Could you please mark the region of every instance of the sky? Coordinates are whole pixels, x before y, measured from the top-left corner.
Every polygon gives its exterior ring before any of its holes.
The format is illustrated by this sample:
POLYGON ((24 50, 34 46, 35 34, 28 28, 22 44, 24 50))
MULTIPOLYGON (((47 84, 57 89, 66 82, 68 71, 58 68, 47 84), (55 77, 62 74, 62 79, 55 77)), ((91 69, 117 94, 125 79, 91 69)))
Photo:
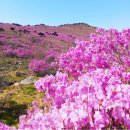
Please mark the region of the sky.
POLYGON ((52 26, 55 26, 63 24, 76 23, 86 23, 92 26, 101 27, 106 29, 113 28, 120 30, 124 28, 130 28, 130 0, 0 0, 0 22, 5 23, 18 23, 24 25, 28 25, 44 24, 52 26))

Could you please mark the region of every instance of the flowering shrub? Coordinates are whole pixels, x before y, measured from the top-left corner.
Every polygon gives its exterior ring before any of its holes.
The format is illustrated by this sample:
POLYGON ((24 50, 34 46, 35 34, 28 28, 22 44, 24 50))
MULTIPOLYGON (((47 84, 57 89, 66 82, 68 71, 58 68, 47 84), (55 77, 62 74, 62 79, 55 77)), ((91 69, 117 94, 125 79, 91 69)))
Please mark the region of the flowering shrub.
POLYGON ((9 56, 15 56, 21 58, 27 58, 31 56, 32 52, 32 51, 23 47, 14 48, 10 45, 6 45, 2 46, 2 48, 5 54, 9 56))
POLYGON ((0 129, 3 130, 16 130, 16 128, 15 127, 11 127, 7 125, 0 122, 0 129))
POLYGON ((28 67, 30 68, 28 69, 36 73, 40 74, 44 74, 44 73, 48 68, 48 64, 43 60, 41 60, 34 59, 29 63, 28 67))
MULTIPOLYGON (((38 101, 34 101, 31 108, 28 110, 26 115, 22 115, 19 119, 20 119, 18 129, 21 130, 34 130, 38 129, 45 130, 59 130, 63 129, 68 130, 72 129, 76 130, 91 129, 89 130, 114 129, 130 129, 130 64, 130 57, 129 59, 130 51, 130 29, 124 30, 121 33, 114 29, 107 31, 101 29, 97 29, 98 33, 90 35, 90 41, 78 41, 76 47, 70 49, 70 51, 62 55, 57 62, 57 65, 59 65, 59 70, 55 76, 51 75, 40 79, 35 83, 35 86, 38 91, 46 94, 46 97, 40 100, 40 103, 49 103, 50 105, 48 112, 46 112, 48 108, 40 105, 38 101)), ((38 61, 38 69, 44 68, 44 63, 42 66, 42 61, 38 61)), ((34 62, 31 64, 35 64, 35 60, 34 62)), ((52 64, 55 65, 55 63, 52 64)))
POLYGON ((26 58, 31 56, 32 52, 31 50, 22 48, 18 48, 14 50, 14 55, 21 58, 26 58))
POLYGON ((47 76, 43 78, 36 82, 35 86, 39 92, 45 92, 47 97, 43 100, 52 104, 49 113, 43 113, 43 110, 38 107, 37 103, 33 104, 34 110, 32 111, 28 111, 28 114, 20 117, 21 121, 19 127, 21 130, 26 128, 31 129, 64 129, 77 129, 79 130, 84 128, 93 129, 103 129, 112 128, 117 127, 115 128, 121 129, 122 127, 126 128, 130 128, 130 123, 129 125, 130 119, 129 115, 130 103, 129 99, 130 97, 130 85, 121 83, 121 78, 125 78, 130 76, 130 73, 124 73, 121 75, 121 71, 117 72, 115 68, 111 69, 112 70, 106 69, 107 70, 102 69, 98 69, 87 73, 79 77, 78 76, 78 80, 68 81, 70 80, 67 74, 62 73, 58 72, 56 76, 47 76))
POLYGON ((59 70, 63 72, 65 72, 73 76, 73 77, 77 77, 85 73, 88 71, 94 70, 98 68, 106 69, 110 69, 115 63, 124 66, 124 68, 129 68, 130 66, 130 57, 129 59, 130 51, 130 42, 129 44, 130 38, 130 29, 125 30, 124 29, 122 33, 117 31, 117 30, 112 29, 108 31, 101 29, 96 30, 100 33, 97 34, 93 33, 90 35, 90 41, 76 42, 77 46, 75 48, 71 48, 70 51, 65 54, 61 54, 63 55, 59 58, 59 70))
POLYGON ((67 35, 60 33, 58 37, 56 37, 64 41, 69 42, 73 42, 74 41, 76 37, 71 35, 67 35))
POLYGON ((9 45, 6 45, 2 46, 3 51, 6 55, 10 56, 14 56, 13 48, 9 45))

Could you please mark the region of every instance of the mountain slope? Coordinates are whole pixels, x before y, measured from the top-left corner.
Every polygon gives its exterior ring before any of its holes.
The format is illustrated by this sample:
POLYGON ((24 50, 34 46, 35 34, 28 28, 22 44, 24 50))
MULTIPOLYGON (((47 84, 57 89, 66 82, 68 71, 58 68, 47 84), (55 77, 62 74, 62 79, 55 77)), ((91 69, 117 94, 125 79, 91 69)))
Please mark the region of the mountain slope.
POLYGON ((72 24, 68 24, 57 26, 49 26, 42 24, 43 25, 27 26, 22 26, 18 24, 12 24, 0 23, 0 116, 1 114, 0 121, 10 125, 17 125, 18 121, 18 116, 25 113, 27 108, 31 105, 32 101, 37 99, 42 96, 39 95, 32 84, 25 85, 19 83, 27 78, 31 76, 32 78, 37 80, 42 76, 49 74, 55 74, 56 68, 51 67, 50 65, 60 54, 65 52, 71 47, 75 46, 74 40, 77 39, 86 40, 88 36, 91 32, 95 32, 95 28, 87 24, 81 23, 72 24), (44 64, 48 66, 46 70, 40 68, 45 68, 44 64), (29 68, 30 63, 32 68, 29 68), (34 62, 36 64, 31 64, 34 62))

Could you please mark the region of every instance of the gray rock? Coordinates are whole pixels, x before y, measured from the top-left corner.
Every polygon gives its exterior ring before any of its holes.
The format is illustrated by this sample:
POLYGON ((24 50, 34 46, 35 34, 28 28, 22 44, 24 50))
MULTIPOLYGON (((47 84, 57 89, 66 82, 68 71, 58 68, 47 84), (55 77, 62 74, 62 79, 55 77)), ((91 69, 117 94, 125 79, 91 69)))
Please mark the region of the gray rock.
POLYGON ((16 71, 16 76, 21 77, 25 76, 26 74, 25 73, 17 72, 16 71))
POLYGON ((15 85, 16 87, 20 85, 20 84, 21 83, 18 82, 14 83, 14 87, 15 85))
POLYGON ((6 66, 8 67, 0 67, 1 72, 3 70, 7 70, 11 67, 6 66))
POLYGON ((2 81, 2 79, 3 79, 5 75, 4 74, 0 74, 0 81, 2 81))
POLYGON ((37 81, 31 76, 29 77, 28 77, 18 83, 21 85, 24 85, 33 84, 37 81))
POLYGON ((20 65, 24 63, 20 61, 16 61, 15 63, 14 61, 15 65, 20 65))
POLYGON ((7 81, 1 81, 0 84, 0 86, 5 87, 6 86, 10 86, 14 84, 13 82, 7 81))

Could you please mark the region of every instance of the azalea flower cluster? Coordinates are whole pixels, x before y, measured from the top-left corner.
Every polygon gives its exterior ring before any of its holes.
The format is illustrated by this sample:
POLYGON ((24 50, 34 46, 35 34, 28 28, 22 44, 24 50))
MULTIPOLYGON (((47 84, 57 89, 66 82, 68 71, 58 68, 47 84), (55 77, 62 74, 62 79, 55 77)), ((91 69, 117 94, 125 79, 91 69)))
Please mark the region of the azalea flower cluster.
POLYGON ((120 68, 117 68, 119 72, 114 68, 110 69, 112 70, 106 69, 107 70, 101 69, 94 70, 85 74, 81 76, 76 80, 70 80, 68 74, 57 72, 56 76, 47 76, 43 78, 36 82, 35 86, 39 92, 46 92, 46 97, 42 102, 47 102, 51 104, 50 108, 49 113, 44 113, 44 109, 39 108, 37 102, 33 102, 33 110, 28 111, 28 114, 20 117, 20 123, 19 128, 22 129, 28 128, 29 129, 54 129, 58 130, 65 129, 72 129, 81 130, 86 128, 91 129, 103 129, 112 128, 117 127, 115 128, 121 129, 122 127, 126 128, 130 128, 130 117, 129 113, 130 107, 130 92, 129 94, 130 89, 130 85, 121 82, 122 77, 127 80, 130 75, 130 73, 125 73, 125 72, 121 74, 120 68))
MULTIPOLYGON (((35 84, 36 89, 40 92, 45 93, 45 98, 40 98, 40 103, 46 103, 50 104, 50 107, 46 106, 41 106, 38 101, 34 101, 31 108, 28 110, 26 115, 20 116, 20 120, 18 128, 20 130, 33 130, 37 129, 46 130, 63 130, 61 129, 69 130, 73 129, 76 130, 91 129, 89 130, 112 129, 130 129, 130 64, 130 29, 123 30, 122 32, 112 29, 108 31, 99 28, 95 34, 94 33, 90 35, 90 41, 79 41, 77 40, 75 48, 71 48, 69 52, 65 53, 59 57, 59 61, 56 63, 52 63, 59 65, 59 69, 55 76, 52 75, 39 79, 35 84)), ((9 127, 9 129, 15 129, 10 127, 3 124, 3 128, 5 127, 9 127)))
POLYGON ((27 58, 31 56, 32 55, 32 51, 27 48, 22 47, 14 48, 10 45, 4 45, 2 48, 4 53, 9 56, 15 56, 21 58, 27 58))
POLYGON ((46 60, 41 60, 34 59, 29 63, 28 67, 30 68, 28 69, 36 73, 41 74, 45 73, 45 72, 48 68, 49 64, 48 66, 47 62, 44 61, 46 60))
POLYGON ((71 48, 66 54, 62 54, 62 55, 59 59, 59 63, 60 71, 65 72, 71 75, 76 78, 76 77, 80 76, 88 71, 94 70, 98 68, 105 69, 109 69, 116 63, 120 64, 121 65, 126 68, 129 68, 130 66, 130 57, 129 59, 130 53, 130 29, 123 30, 122 32, 118 32, 118 31, 114 29, 110 29, 109 31, 106 31, 102 29, 97 29, 97 35, 96 33, 92 33, 90 36, 90 41, 84 42, 85 41, 80 42, 77 40, 76 44, 78 45, 74 48, 71 48))

